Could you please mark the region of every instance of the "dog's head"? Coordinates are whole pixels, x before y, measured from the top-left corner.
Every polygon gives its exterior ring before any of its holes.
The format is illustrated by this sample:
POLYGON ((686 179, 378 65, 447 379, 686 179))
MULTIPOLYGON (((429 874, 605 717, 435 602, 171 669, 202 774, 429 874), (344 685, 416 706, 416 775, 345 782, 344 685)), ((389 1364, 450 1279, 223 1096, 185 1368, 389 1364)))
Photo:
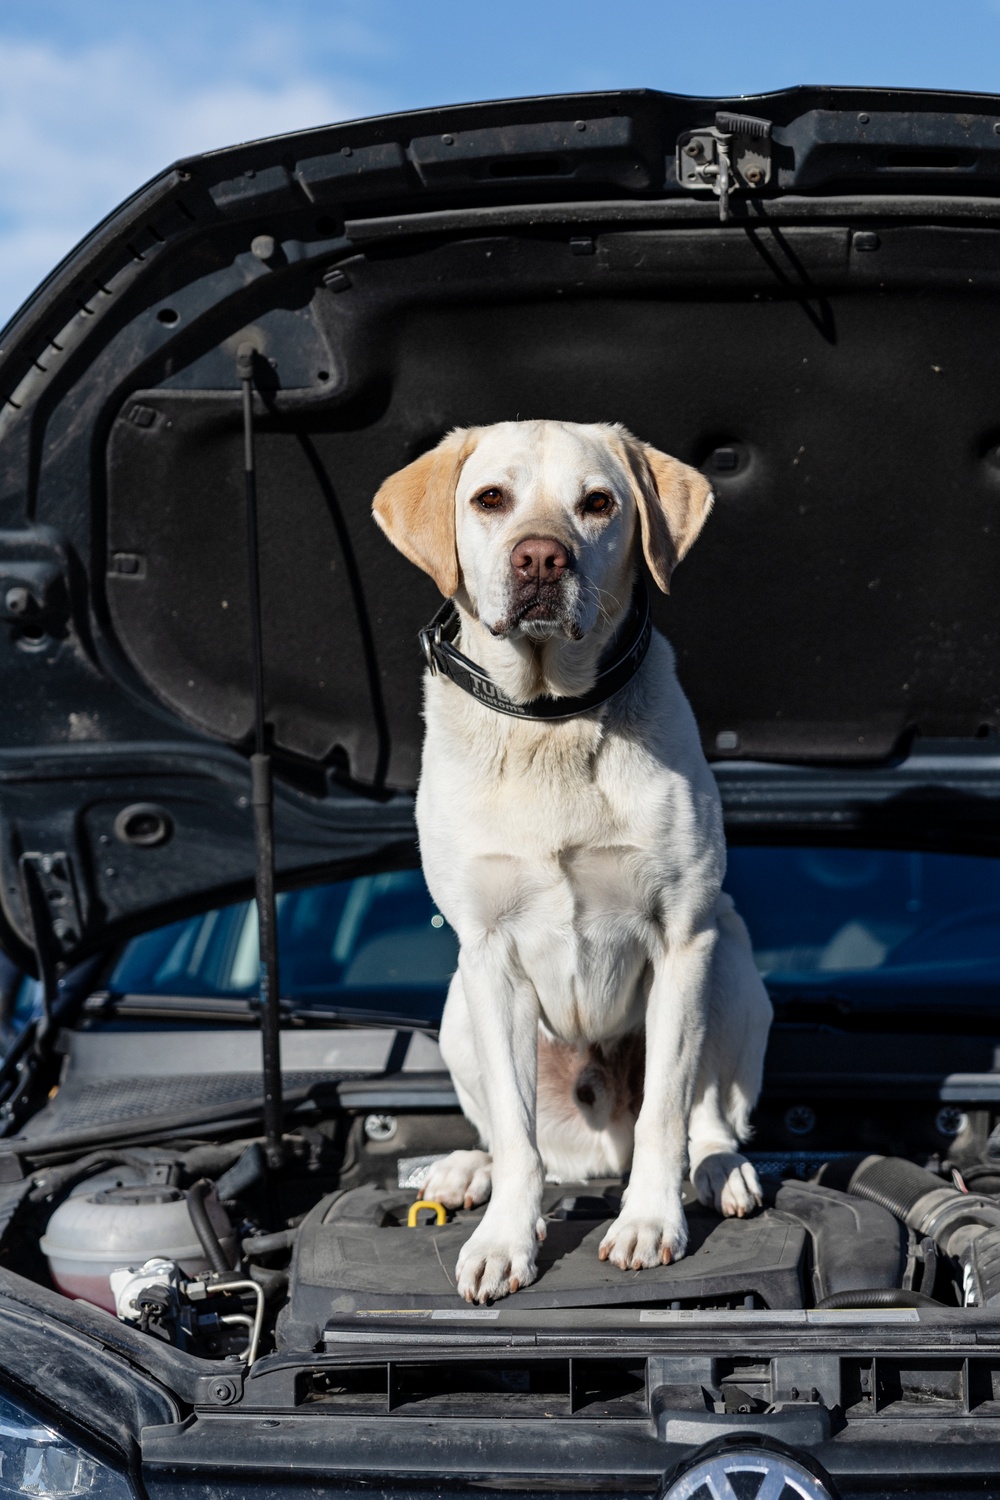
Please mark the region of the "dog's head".
POLYGON ((639 542, 653 579, 667 593, 671 572, 695 540, 712 505, 711 489, 701 473, 639 441, 620 426, 528 420, 454 431, 431 451, 385 481, 374 500, 375 519, 398 550, 431 575, 443 594, 460 598, 496 638, 522 635, 539 641, 558 635, 581 641, 600 620, 613 625, 627 608, 639 542))

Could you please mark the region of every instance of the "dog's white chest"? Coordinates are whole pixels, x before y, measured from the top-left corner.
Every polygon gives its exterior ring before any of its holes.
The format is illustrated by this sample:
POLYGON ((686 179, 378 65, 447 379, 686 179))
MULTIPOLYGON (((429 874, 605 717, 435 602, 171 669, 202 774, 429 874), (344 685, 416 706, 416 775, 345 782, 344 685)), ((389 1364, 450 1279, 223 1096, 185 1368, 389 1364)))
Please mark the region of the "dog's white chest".
POLYGON ((436 900, 464 944, 480 933, 502 933, 510 962, 532 983, 548 1029, 568 1041, 609 1039, 640 1027, 644 1000, 643 977, 662 932, 664 898, 671 882, 662 840, 654 835, 663 814, 662 797, 651 797, 648 777, 623 780, 617 773, 610 788, 600 775, 559 775, 560 765, 551 763, 530 776, 501 777, 468 785, 453 762, 447 792, 438 767, 425 776, 418 811, 424 867, 436 900))
POLYGON ((625 847, 566 848, 548 870, 536 871, 538 900, 514 921, 512 935, 520 965, 537 993, 543 1020, 552 1033, 568 1041, 599 1041, 636 1029, 641 1020, 644 997, 642 980, 659 933, 656 875, 638 849, 625 847))
POLYGON ((462 947, 488 944, 492 962, 529 979, 548 1027, 566 1041, 605 1041, 641 1027, 648 973, 677 932, 683 937, 716 902, 723 869, 721 818, 717 790, 700 750, 694 719, 675 681, 667 643, 654 636, 647 689, 630 695, 630 712, 602 722, 572 720, 552 725, 515 723, 483 709, 447 684, 429 684, 425 751, 417 810, 423 865, 433 897, 457 933, 462 947))

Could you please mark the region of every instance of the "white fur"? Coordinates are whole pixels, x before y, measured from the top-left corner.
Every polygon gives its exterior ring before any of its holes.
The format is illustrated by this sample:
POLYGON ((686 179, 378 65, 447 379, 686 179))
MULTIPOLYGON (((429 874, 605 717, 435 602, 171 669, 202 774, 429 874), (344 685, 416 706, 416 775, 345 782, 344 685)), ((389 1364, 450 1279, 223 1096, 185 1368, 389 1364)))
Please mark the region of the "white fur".
MULTIPOLYGON (((726 861, 719 797, 667 642, 655 633, 646 661, 631 682, 599 710, 563 721, 542 723, 503 717, 439 676, 426 681, 426 738, 416 810, 423 864, 433 898, 458 935, 461 952, 442 1020, 441 1047, 463 1107, 489 1151, 455 1153, 434 1168, 421 1193, 454 1206, 490 1200, 487 1212, 458 1257, 457 1288, 467 1300, 485 1302, 533 1281, 543 1177, 581 1178, 632 1171, 621 1209, 599 1252, 625 1270, 683 1256, 687 1234, 679 1190, 688 1167, 700 1197, 728 1214, 745 1214, 762 1200, 755 1173, 737 1150, 759 1090, 770 1009, 743 924, 720 889, 726 861), (641 1110, 604 1107, 599 1076, 593 1106, 585 1109, 538 1077, 539 1048, 572 1072, 591 1044, 607 1044, 645 1029, 645 1066, 641 1110)), ((524 422, 482 429, 458 479, 455 496, 462 651, 484 665, 508 694, 523 701, 542 691, 570 696, 590 687, 602 649, 625 613, 635 566, 637 499, 622 457, 620 429, 524 422), (511 546, 526 536, 556 537, 572 549, 574 563, 551 619, 512 624, 511 546), (614 495, 615 513, 598 518, 583 511, 581 498, 596 489, 614 495), (503 488, 503 510, 485 513, 475 498, 489 484, 503 488)))

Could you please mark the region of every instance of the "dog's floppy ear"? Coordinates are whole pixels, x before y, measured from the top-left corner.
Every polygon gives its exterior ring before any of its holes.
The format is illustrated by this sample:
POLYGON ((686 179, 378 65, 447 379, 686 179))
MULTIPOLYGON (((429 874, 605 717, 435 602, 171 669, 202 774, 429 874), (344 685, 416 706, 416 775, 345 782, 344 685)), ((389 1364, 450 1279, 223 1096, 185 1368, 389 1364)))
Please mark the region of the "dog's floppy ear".
POLYGON ((445 597, 453 596, 459 585, 459 569, 456 546, 455 491, 461 466, 475 445, 472 433, 466 430, 456 430, 446 436, 436 447, 384 481, 372 502, 374 518, 388 538, 408 559, 429 574, 445 597))
POLYGON ((661 591, 668 593, 671 573, 695 541, 712 507, 714 497, 709 483, 699 471, 629 436, 626 444, 635 483, 643 550, 650 573, 661 591))

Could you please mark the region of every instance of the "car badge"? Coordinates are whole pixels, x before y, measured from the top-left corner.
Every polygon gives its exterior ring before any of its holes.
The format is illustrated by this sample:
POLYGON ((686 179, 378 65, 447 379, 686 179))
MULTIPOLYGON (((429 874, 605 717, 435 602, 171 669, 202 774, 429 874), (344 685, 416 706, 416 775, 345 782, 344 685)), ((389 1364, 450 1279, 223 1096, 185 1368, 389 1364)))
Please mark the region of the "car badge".
POLYGON ((739 1483, 741 1476, 761 1476, 754 1500, 780 1500, 787 1490, 802 1500, 832 1500, 830 1491, 802 1464, 790 1457, 772 1450, 750 1449, 716 1454, 697 1462, 664 1491, 662 1500, 710 1500, 737 1500, 737 1495, 749 1493, 749 1486, 739 1483))

